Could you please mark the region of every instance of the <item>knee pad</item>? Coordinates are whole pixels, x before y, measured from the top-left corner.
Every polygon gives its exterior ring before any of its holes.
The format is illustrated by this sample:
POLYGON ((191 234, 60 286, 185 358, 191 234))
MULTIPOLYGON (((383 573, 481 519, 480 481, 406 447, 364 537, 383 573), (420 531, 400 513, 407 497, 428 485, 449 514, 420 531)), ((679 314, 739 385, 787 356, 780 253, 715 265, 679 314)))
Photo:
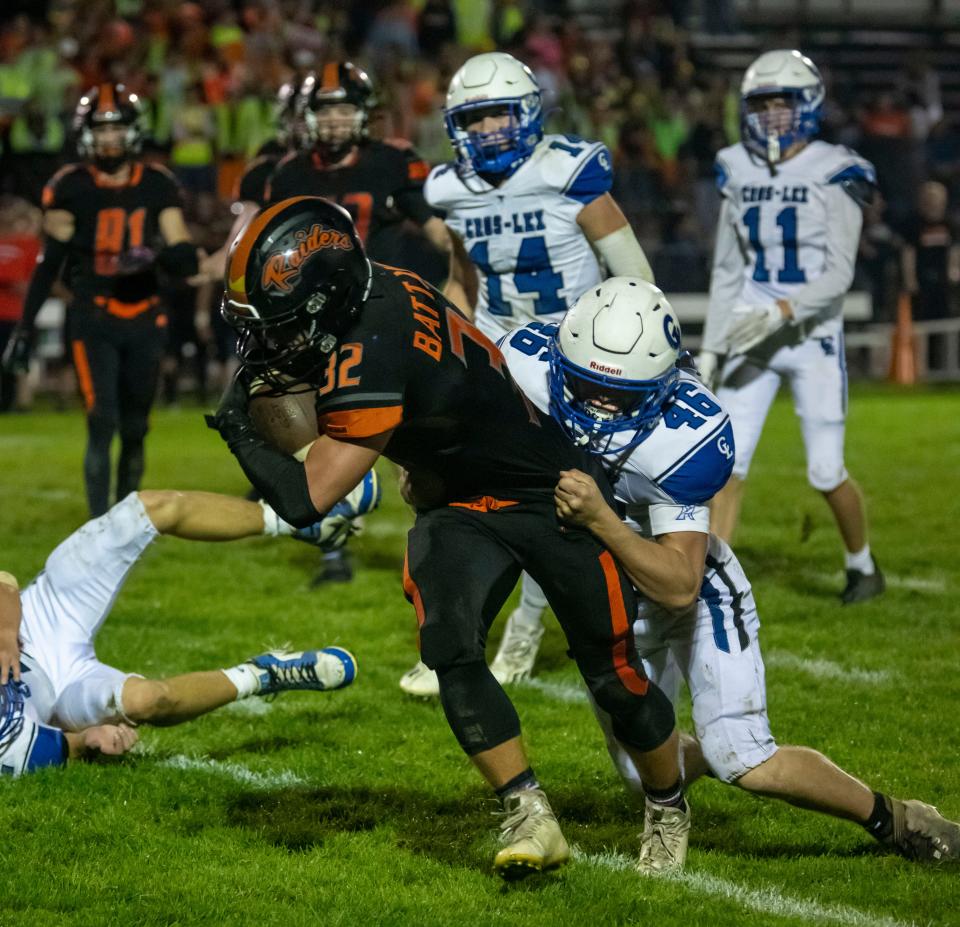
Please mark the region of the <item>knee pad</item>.
POLYGON ((671 702, 659 687, 648 681, 646 693, 641 696, 630 692, 614 672, 596 680, 587 681, 596 704, 610 715, 613 733, 617 740, 642 752, 648 752, 662 745, 669 738, 675 727, 675 716, 671 702))
POLYGON ((119 426, 119 432, 122 443, 134 443, 143 441, 148 431, 149 425, 147 415, 136 414, 122 417, 119 426))
POLYGON ((104 443, 109 444, 117 427, 116 417, 104 412, 95 410, 87 416, 88 433, 91 443, 104 443))
POLYGON ((470 756, 486 751, 520 735, 519 718, 511 702, 483 660, 478 661, 448 667, 438 671, 441 702, 450 727, 465 753, 470 756))
POLYGON ((822 460, 808 464, 807 477, 809 484, 815 489, 821 492, 830 492, 842 485, 848 478, 848 473, 842 461, 830 461, 822 460))
POLYGON ((485 661, 485 641, 480 637, 478 629, 471 627, 466 627, 454 622, 445 622, 441 624, 431 621, 429 617, 420 629, 420 650, 422 663, 441 673, 445 668, 459 664, 485 661))
POLYGON ((705 761, 716 778, 727 783, 733 783, 776 753, 777 747, 764 712, 747 714, 739 717, 719 717, 703 725, 697 725, 697 735, 705 761))

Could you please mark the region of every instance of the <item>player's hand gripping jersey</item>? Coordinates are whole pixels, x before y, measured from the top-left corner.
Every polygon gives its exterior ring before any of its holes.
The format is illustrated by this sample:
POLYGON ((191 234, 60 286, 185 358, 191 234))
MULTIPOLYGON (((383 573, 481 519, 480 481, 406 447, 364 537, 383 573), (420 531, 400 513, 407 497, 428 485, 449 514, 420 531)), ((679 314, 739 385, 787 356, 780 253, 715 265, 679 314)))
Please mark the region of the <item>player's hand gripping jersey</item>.
POLYGON ((599 261, 576 220, 582 208, 612 188, 612 170, 609 152, 603 144, 563 135, 546 135, 529 158, 497 188, 475 174, 462 174, 453 162, 432 169, 424 189, 427 201, 462 239, 470 258, 479 270, 479 292, 475 315, 477 326, 494 340, 531 320, 558 321, 575 299, 602 278, 599 261))
MULTIPOLYGON (((70 243, 63 279, 77 301, 88 303, 95 300, 114 307, 118 303, 130 306, 155 296, 158 286, 152 258, 162 249, 158 218, 165 209, 182 206, 178 186, 172 175, 162 167, 132 162, 130 181, 121 185, 108 184, 94 167, 86 164, 71 164, 61 169, 48 183, 43 192, 43 205, 46 210, 63 210, 74 216, 75 230, 70 243), (137 260, 144 266, 139 270, 137 260)), ((118 305, 118 315, 126 310, 118 305)))
POLYGON ((505 492, 516 499, 518 489, 552 495, 561 468, 590 468, 588 456, 574 447, 551 417, 540 413, 513 382, 500 350, 432 287, 412 272, 374 264, 371 294, 357 323, 344 335, 338 351, 332 355, 316 399, 320 430, 335 438, 364 438, 395 428, 384 454, 410 471, 413 479, 431 487, 430 505, 505 492))
POLYGON ((814 140, 794 156, 777 164, 774 171, 740 143, 719 151, 715 166, 718 187, 724 200, 715 253, 704 349, 724 353, 723 325, 710 323, 712 318, 726 318, 737 303, 762 307, 782 298, 790 301, 797 324, 789 326, 794 343, 807 336, 822 337, 837 334, 841 326, 843 297, 852 281, 862 219, 861 206, 869 200, 876 176, 872 165, 847 147, 814 140))

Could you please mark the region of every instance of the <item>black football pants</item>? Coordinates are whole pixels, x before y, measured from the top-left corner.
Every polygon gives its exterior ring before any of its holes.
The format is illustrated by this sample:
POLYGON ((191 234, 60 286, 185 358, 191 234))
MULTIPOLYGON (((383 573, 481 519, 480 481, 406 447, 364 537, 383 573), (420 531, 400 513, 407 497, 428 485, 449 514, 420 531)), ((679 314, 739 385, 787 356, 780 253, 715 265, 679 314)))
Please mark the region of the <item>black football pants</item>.
POLYGON ((525 569, 540 584, 566 635, 570 651, 595 701, 611 714, 618 739, 643 751, 652 750, 666 741, 675 726, 671 702, 645 675, 631 632, 636 606, 634 589, 611 555, 585 530, 561 528, 550 496, 531 501, 483 499, 422 512, 409 534, 404 579, 405 592, 417 611, 422 661, 438 673, 442 703, 452 729, 469 756, 487 750, 519 734, 519 721, 513 706, 485 664, 485 646, 488 629, 525 569))
POLYGON ((102 515, 110 507, 110 449, 114 434, 119 432, 121 445, 117 469, 116 500, 139 488, 144 468, 144 442, 148 429, 148 415, 156 393, 160 364, 166 337, 164 316, 155 310, 149 310, 134 318, 116 318, 99 306, 71 306, 68 328, 72 356, 87 414, 88 440, 84 461, 86 491, 91 517, 102 515))

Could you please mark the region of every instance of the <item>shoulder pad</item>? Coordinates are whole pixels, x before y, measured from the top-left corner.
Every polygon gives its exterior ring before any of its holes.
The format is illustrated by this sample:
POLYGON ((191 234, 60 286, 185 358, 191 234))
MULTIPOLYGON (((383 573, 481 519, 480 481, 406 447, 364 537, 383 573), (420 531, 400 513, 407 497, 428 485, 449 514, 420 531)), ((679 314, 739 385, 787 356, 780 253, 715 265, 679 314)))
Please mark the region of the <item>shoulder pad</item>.
POLYGON ((82 183, 85 178, 90 179, 89 173, 82 164, 68 164, 59 169, 47 182, 43 189, 42 196, 42 206, 47 209, 54 205, 55 201, 66 193, 72 185, 82 183))
POLYGON ((601 143, 594 143, 579 164, 576 173, 563 191, 564 195, 586 205, 611 190, 613 178, 612 161, 609 150, 601 143))
POLYGON ((670 468, 656 477, 655 483, 679 505, 702 505, 714 496, 728 481, 733 469, 735 450, 732 426, 728 416, 724 416, 722 423, 703 438, 701 442, 670 468))
POLYGON ((164 165, 154 162, 144 163, 144 168, 148 171, 153 171, 173 182, 178 183, 177 179, 173 172, 164 165))
POLYGON ((401 137, 391 137, 382 139, 384 145, 396 149, 407 152, 412 152, 415 157, 419 157, 412 151, 413 147, 410 141, 401 137))
POLYGON ((449 209, 453 200, 462 190, 462 185, 454 163, 446 163, 434 167, 427 176, 423 189, 424 198, 431 207, 442 209, 449 209))
POLYGON ((872 165, 865 161, 859 159, 853 163, 849 163, 828 177, 827 183, 831 185, 838 184, 860 207, 871 205, 876 187, 876 176, 872 165))

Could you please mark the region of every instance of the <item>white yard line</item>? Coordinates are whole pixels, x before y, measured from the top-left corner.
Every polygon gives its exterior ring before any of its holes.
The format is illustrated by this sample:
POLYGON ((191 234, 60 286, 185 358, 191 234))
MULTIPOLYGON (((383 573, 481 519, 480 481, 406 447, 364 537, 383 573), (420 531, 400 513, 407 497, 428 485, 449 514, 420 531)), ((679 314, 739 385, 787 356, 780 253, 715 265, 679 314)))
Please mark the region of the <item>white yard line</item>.
POLYGON ((157 765, 167 768, 188 771, 200 771, 231 779, 243 785, 262 789, 285 788, 308 785, 309 781, 290 771, 286 770, 276 773, 259 773, 237 763, 223 762, 204 757, 192 757, 184 755, 175 755, 158 761, 157 765))
POLYGON ((822 658, 804 658, 790 652, 781 650, 772 650, 765 653, 764 660, 767 666, 802 672, 817 678, 834 680, 842 682, 875 685, 880 685, 888 682, 896 675, 886 670, 871 670, 856 668, 847 668, 833 661, 822 658))
POLYGON ((584 703, 588 701, 587 694, 582 685, 571 683, 555 682, 535 677, 513 684, 517 687, 535 690, 555 700, 570 703, 584 703))
MULTIPOLYGON (((845 905, 828 904, 787 896, 772 888, 753 889, 703 872, 687 870, 667 878, 699 894, 727 899, 749 909, 768 916, 797 918, 809 923, 837 924, 846 927, 913 927, 913 923, 875 915, 845 905)), ((622 853, 586 854, 573 847, 574 860, 616 871, 625 871, 633 868, 634 860, 622 853)))

